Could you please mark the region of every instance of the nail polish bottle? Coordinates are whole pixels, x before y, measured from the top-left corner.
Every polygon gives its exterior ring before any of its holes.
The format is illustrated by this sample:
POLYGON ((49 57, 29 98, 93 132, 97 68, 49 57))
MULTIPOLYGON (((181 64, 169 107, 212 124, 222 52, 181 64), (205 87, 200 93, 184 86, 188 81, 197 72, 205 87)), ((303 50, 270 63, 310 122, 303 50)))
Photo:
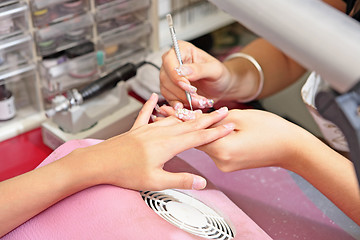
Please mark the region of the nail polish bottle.
POLYGON ((0 121, 8 120, 13 118, 14 117, 16 113, 14 101, 14 98, 11 92, 11 91, 8 90, 4 84, 2 85, 0 85, 0 121))

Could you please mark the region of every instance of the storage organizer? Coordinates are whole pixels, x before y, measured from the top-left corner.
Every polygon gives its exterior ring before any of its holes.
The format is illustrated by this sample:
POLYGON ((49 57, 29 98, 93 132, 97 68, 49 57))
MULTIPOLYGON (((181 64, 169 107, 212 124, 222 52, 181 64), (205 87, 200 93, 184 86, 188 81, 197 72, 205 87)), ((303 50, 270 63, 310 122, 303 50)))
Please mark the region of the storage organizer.
POLYGON ((152 48, 152 28, 149 20, 150 16, 151 1, 129 0, 51 0, 3 0, 0 4, 0 100, 11 96, 16 114, 10 119, 2 120, 0 114, 0 132, 5 133, 4 128, 18 129, 7 134, 0 135, 0 141, 30 129, 24 125, 38 126, 46 119, 44 112, 53 97, 59 94, 65 94, 68 89, 77 88, 97 79, 125 63, 140 61, 152 48))
MULTIPOLYGON (((38 126, 46 119, 44 111, 48 107, 51 100, 58 94, 64 94, 72 88, 78 88, 101 77, 128 62, 137 63, 146 57, 149 52, 159 49, 160 42, 158 37, 159 17, 158 10, 165 5, 157 0, 1 0, 0 5, 0 104, 2 97, 6 98, 11 93, 13 97, 16 114, 9 120, 0 120, 0 141, 17 135, 38 126)), ((167 26, 162 29, 165 37, 159 36, 165 40, 170 40, 167 26)), ((193 0, 185 2, 192 4, 206 0, 193 0)), ((180 13, 184 9, 184 5, 180 10, 173 8, 177 11, 174 16, 180 13)), ((166 0, 169 6, 178 2, 166 0)), ((165 12, 171 12, 170 8, 165 12)), ((186 40, 190 39, 180 38, 186 40)))

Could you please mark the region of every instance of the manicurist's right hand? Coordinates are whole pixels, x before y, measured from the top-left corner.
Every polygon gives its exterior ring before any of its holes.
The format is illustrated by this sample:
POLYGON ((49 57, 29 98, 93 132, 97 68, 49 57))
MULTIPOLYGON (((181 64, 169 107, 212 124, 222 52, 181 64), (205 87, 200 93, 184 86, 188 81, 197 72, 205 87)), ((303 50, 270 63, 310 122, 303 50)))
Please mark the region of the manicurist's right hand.
POLYGON ((192 98, 192 104, 194 108, 198 108, 211 107, 213 103, 211 99, 216 101, 222 97, 229 84, 229 72, 225 66, 218 60, 190 43, 182 41, 179 41, 179 46, 183 63, 184 64, 180 67, 174 49, 171 49, 162 56, 162 66, 160 71, 161 93, 172 106, 178 108, 184 105, 188 107, 185 91, 191 92, 192 98))

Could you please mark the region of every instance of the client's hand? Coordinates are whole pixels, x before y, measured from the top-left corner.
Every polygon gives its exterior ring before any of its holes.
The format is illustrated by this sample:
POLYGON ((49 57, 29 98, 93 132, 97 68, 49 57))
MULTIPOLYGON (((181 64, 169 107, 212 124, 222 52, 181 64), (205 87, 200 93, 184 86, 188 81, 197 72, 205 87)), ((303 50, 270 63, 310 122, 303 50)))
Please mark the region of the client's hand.
POLYGON ((227 109, 209 114, 199 114, 196 119, 184 122, 173 116, 168 117, 154 123, 148 124, 149 118, 159 98, 154 93, 144 106, 139 115, 132 129, 128 132, 105 141, 96 145, 81 149, 75 150, 72 154, 80 156, 86 160, 86 166, 91 168, 98 184, 103 183, 117 185, 126 188, 141 190, 156 190, 170 188, 201 189, 206 186, 206 180, 201 177, 188 173, 170 173, 163 170, 163 164, 169 160, 177 154, 187 149, 206 144, 225 136, 234 130, 234 125, 228 121, 226 125, 220 124, 216 127, 207 129, 210 126, 224 119, 227 115, 227 109))

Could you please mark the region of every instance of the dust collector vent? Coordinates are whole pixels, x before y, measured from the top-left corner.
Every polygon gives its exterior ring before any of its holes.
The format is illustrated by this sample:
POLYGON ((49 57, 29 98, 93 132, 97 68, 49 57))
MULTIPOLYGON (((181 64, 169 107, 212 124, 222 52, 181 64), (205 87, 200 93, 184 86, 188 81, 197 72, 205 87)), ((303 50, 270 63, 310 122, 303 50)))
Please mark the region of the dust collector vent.
POLYGON ((172 190, 166 190, 162 191, 144 191, 140 192, 142 197, 148 206, 164 219, 183 230, 195 235, 205 238, 210 239, 228 240, 234 238, 234 232, 224 218, 222 217, 212 209, 200 201, 190 196, 178 191, 172 190))

